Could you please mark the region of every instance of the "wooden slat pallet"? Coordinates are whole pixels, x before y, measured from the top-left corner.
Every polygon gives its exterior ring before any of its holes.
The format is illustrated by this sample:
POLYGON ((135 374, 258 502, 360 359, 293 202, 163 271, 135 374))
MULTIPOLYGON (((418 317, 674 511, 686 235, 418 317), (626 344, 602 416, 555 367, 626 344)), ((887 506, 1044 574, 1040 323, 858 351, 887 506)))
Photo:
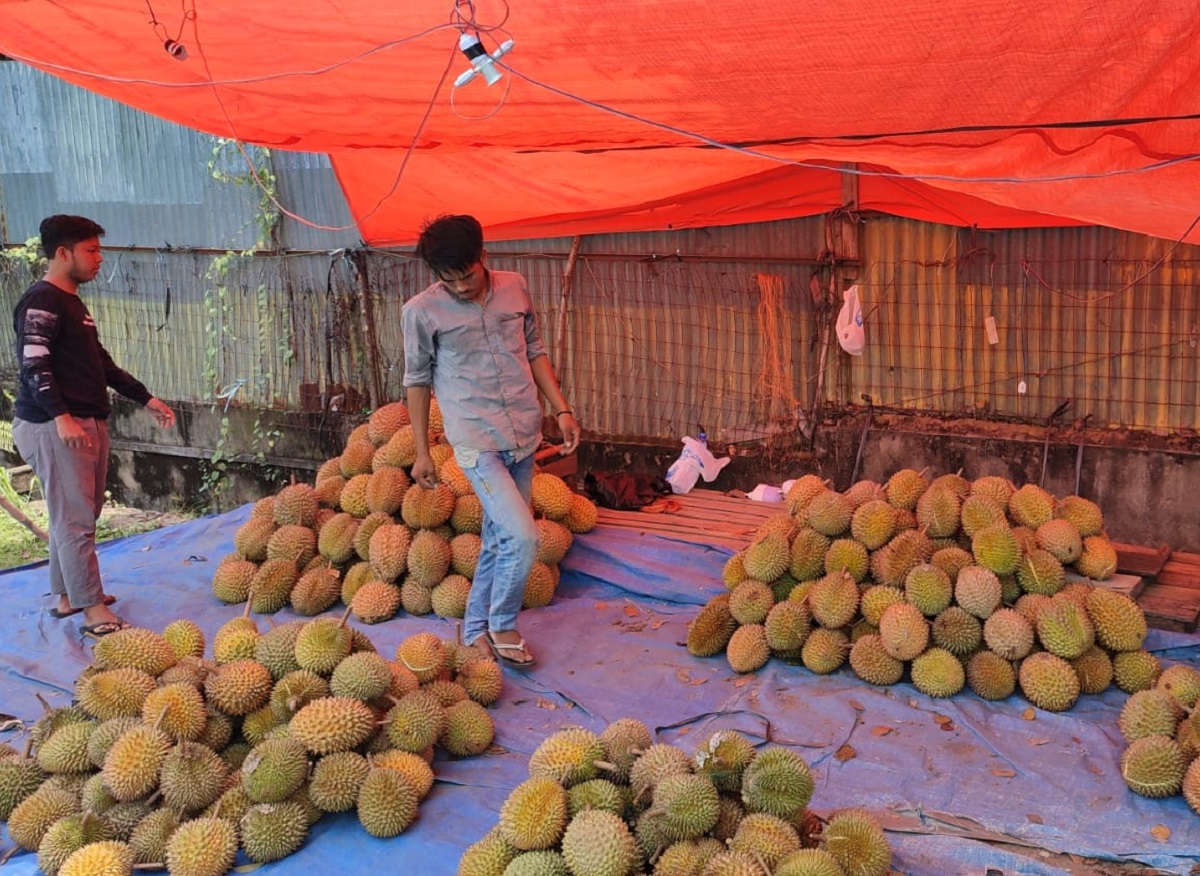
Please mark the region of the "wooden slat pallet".
POLYGON ((1176 551, 1171 553, 1160 570, 1138 600, 1144 611, 1151 626, 1164 629, 1194 632, 1200 620, 1200 554, 1176 551))
POLYGON ((1158 574, 1171 556, 1171 547, 1164 542, 1155 547, 1113 542, 1113 546, 1116 550, 1118 555, 1118 571, 1129 574, 1152 577, 1158 574))
POLYGON ((669 498, 680 505, 677 511, 658 513, 639 511, 618 511, 602 508, 598 509, 598 524, 616 527, 701 544, 708 544, 736 551, 748 547, 756 530, 768 517, 786 510, 784 506, 731 497, 715 491, 702 489, 669 498))

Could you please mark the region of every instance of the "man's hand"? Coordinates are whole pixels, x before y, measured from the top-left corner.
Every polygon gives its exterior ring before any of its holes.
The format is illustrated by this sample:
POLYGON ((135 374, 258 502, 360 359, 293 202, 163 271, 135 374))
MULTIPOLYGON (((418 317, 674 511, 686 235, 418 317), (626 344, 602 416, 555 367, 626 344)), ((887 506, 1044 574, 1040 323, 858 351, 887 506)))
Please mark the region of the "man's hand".
POLYGON ((578 447, 581 435, 581 430, 572 413, 563 413, 557 421, 563 433, 564 441, 559 450, 560 455, 567 455, 575 451, 578 447))
POLYGON ((144 407, 151 412, 159 426, 163 428, 168 428, 174 425, 175 421, 175 415, 172 409, 158 398, 151 398, 144 407))
POLYGON ((425 489, 433 489, 438 483, 437 469, 431 455, 427 452, 418 454, 411 469, 411 475, 415 484, 425 489))
POLYGON ((71 414, 62 414, 55 418, 57 434, 67 447, 74 449, 89 449, 92 445, 91 438, 77 420, 71 414))

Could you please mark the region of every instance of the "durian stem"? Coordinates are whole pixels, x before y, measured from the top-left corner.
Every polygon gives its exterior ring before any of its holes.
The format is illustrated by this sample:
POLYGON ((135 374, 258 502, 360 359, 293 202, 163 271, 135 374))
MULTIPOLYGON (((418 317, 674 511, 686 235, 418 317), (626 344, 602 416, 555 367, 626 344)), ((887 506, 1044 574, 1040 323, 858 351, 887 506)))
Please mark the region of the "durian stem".
POLYGON ((143 863, 141 864, 135 864, 132 869, 135 870, 161 870, 166 869, 165 863, 143 863))
POLYGON ((8 862, 10 858, 14 856, 20 849, 20 845, 15 845, 6 851, 0 858, 0 866, 2 866, 8 862))
POLYGON ((753 855, 761 868, 765 876, 771 876, 771 871, 770 869, 761 855, 758 851, 754 851, 753 855))
POLYGON ((610 772, 616 772, 619 768, 614 764, 601 760, 593 761, 593 765, 598 769, 610 772))
POLYGON ((349 618, 353 610, 348 606, 345 611, 340 620, 338 626, 340 628, 345 628, 349 618))
POLYGON ((53 711, 53 707, 48 702, 41 694, 40 692, 34 692, 35 697, 43 707, 45 713, 49 713, 53 711))

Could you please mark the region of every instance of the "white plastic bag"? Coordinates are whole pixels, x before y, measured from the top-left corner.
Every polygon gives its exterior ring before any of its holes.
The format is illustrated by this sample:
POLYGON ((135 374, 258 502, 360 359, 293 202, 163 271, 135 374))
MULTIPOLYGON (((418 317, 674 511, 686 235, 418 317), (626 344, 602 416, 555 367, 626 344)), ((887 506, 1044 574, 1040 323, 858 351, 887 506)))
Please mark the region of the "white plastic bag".
POLYGON ((839 344, 845 352, 853 356, 862 356, 865 345, 865 336, 861 303, 858 296, 858 288, 856 283, 844 291, 844 303, 838 315, 836 323, 836 331, 839 344))
POLYGON ((690 436, 685 436, 682 440, 684 448, 679 457, 669 468, 665 477, 675 493, 687 493, 694 487, 699 477, 703 477, 706 482, 712 482, 726 465, 732 460, 728 457, 715 458, 704 443, 690 436))

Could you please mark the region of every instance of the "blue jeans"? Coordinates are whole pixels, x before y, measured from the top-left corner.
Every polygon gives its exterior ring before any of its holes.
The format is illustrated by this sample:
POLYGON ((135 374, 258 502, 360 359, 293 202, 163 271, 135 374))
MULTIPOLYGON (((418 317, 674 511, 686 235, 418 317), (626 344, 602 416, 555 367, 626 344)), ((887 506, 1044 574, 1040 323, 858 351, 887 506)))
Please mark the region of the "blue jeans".
POLYGON ((482 545, 464 616, 464 642, 471 644, 487 632, 504 632, 516 629, 516 620, 522 605, 526 583, 537 554, 537 531, 530 506, 534 461, 532 453, 519 461, 514 461, 512 451, 486 451, 480 453, 475 467, 463 469, 483 507, 482 545))

